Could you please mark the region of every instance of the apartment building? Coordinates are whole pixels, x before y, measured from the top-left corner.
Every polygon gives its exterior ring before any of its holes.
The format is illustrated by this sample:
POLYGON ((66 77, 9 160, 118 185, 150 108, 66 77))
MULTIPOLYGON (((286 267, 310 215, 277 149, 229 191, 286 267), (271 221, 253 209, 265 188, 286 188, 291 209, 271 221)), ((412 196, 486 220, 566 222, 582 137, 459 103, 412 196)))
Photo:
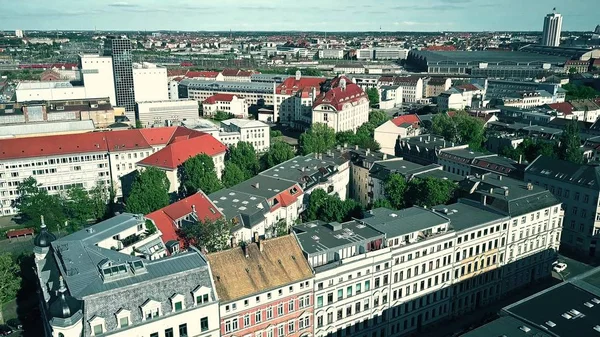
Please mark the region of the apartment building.
POLYGON ((438 206, 427 209, 415 207, 397 211, 380 208, 368 212, 364 219, 341 223, 325 223, 317 221, 294 226, 294 232, 315 274, 315 336, 325 336, 330 334, 368 336, 372 334, 402 336, 417 333, 428 325, 443 322, 478 309, 531 282, 550 276, 551 265, 559 246, 562 218, 559 201, 546 191, 519 181, 488 174, 485 178, 471 180, 464 199, 455 204, 438 206))
POLYGON ((313 329, 313 275, 310 267, 304 258, 301 249, 293 236, 287 235, 267 240, 257 240, 244 246, 206 255, 213 273, 214 285, 220 300, 220 313, 221 335, 225 337, 238 336, 290 337, 311 336, 313 329), (232 270, 240 271, 232 274, 232 270))
POLYGON ((216 94, 231 94, 241 99, 244 99, 248 105, 274 105, 274 96, 276 84, 272 83, 250 82, 214 81, 207 81, 192 79, 184 79, 179 82, 179 86, 178 90, 180 98, 191 98, 199 101, 203 101, 216 94))
POLYGON ((278 121, 283 124, 289 125, 297 129, 305 129, 310 127, 312 118, 312 107, 315 100, 320 93, 321 84, 325 82, 325 78, 313 77, 302 77, 300 71, 297 71, 294 77, 288 77, 282 83, 278 85, 275 91, 275 98, 274 115, 272 121, 278 121))
POLYGON ((343 59, 344 55, 344 50, 342 49, 320 49, 318 52, 319 59, 343 59))
POLYGON ((175 136, 176 140, 165 147, 157 151, 137 162, 138 168, 153 167, 164 170, 170 182, 169 193, 173 193, 179 190, 180 182, 177 172, 180 165, 184 164, 186 160, 200 154, 206 154, 212 158, 217 176, 220 178, 223 170, 224 170, 226 147, 211 135, 189 129, 181 128, 181 131, 175 136))
POLYGON ((243 119, 228 119, 230 120, 221 121, 221 128, 225 134, 239 134, 239 141, 243 141, 252 144, 254 148, 257 152, 266 152, 270 147, 270 126, 260 121, 243 119))
POLYGON ((218 110, 220 111, 232 114, 237 118, 247 118, 248 114, 248 105, 244 98, 240 98, 235 95, 231 94, 215 94, 202 101, 202 116, 214 116, 218 110))
POLYGON ((44 337, 70 337, 107 335, 116 336, 184 336, 188 335, 214 337, 219 337, 219 299, 212 281, 210 266, 204 256, 194 249, 169 257, 150 259, 146 256, 140 257, 138 251, 165 252, 160 239, 146 242, 153 234, 148 236, 144 216, 125 213, 59 239, 47 231, 43 221, 41 230, 34 240, 35 266, 38 279, 44 337), (127 252, 127 247, 135 247, 135 255, 127 252))
POLYGON ((505 106, 512 107, 523 108, 523 109, 536 107, 548 104, 553 103, 554 99, 552 95, 542 89, 537 91, 532 91, 520 92, 510 96, 503 97, 501 100, 501 104, 505 106))
POLYGON ((198 101, 190 99, 178 99, 174 100, 166 100, 140 101, 136 103, 136 118, 143 127, 166 126, 178 125, 189 120, 192 121, 199 117, 199 108, 198 101))
POLYGON ((320 123, 325 124, 334 129, 335 132, 348 131, 356 131, 360 125, 368 122, 369 108, 369 101, 365 92, 357 85, 344 76, 339 76, 332 80, 330 89, 321 93, 313 103, 312 119, 311 123, 320 123))
POLYGON ((255 72, 251 71, 245 71, 238 69, 224 69, 221 73, 223 77, 223 81, 238 82, 250 82, 251 80, 251 75, 255 72))
POLYGON ((562 248, 584 256, 596 257, 599 253, 597 248, 597 243, 600 236, 600 218, 598 210, 598 200, 600 193, 600 186, 597 178, 600 168, 594 165, 582 165, 548 157, 540 156, 533 161, 525 170, 525 180, 534 185, 548 190, 563 202, 564 216, 562 248))
POLYGON ((391 85, 397 85, 401 87, 403 96, 403 102, 410 103, 419 103, 423 98, 424 91, 423 88, 423 78, 416 76, 410 76, 406 77, 394 77, 392 83, 388 83, 391 85))
POLYGON ((477 101, 482 102, 485 96, 485 88, 484 88, 477 84, 466 84, 450 88, 450 89, 441 93, 437 98, 438 109, 441 111, 446 111, 450 109, 457 110, 463 110, 467 107, 477 107, 477 101))
POLYGON ((443 92, 449 90, 452 82, 450 78, 440 77, 433 77, 429 78, 426 78, 424 81, 425 92, 424 97, 435 97, 439 96, 443 92))
POLYGON ((420 135, 422 131, 419 118, 416 114, 409 114, 396 117, 386 122, 375 129, 374 134, 374 139, 379 143, 381 148, 380 151, 389 155, 394 155, 395 153, 396 143, 399 138, 411 137, 420 135))

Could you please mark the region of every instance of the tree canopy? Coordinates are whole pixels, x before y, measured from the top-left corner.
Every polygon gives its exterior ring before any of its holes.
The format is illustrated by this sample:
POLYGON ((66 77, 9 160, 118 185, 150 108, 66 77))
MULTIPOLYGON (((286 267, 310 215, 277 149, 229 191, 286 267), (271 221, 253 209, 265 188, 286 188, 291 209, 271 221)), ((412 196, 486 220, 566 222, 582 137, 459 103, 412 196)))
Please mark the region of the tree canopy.
POLYGON ((180 182, 179 193, 183 198, 194 194, 201 190, 206 194, 210 194, 221 189, 222 185, 217 175, 213 160, 211 157, 203 153, 188 159, 178 169, 178 177, 180 182))
POLYGON ((206 219, 195 222, 186 223, 180 228, 179 233, 184 240, 187 246, 195 246, 204 249, 210 253, 220 251, 229 248, 231 235, 232 223, 223 218, 219 218, 215 220, 206 219))
POLYGON ((215 113, 212 117, 213 120, 217 121, 221 121, 234 118, 235 117, 233 114, 223 111, 218 110, 215 113))
POLYGON ((516 148, 508 147, 504 147, 500 152, 501 155, 505 156, 517 161, 521 158, 529 162, 533 161, 536 158, 540 155, 551 157, 557 157, 556 150, 556 143, 551 142, 529 138, 525 138, 516 148))
POLYGON ((240 141, 234 146, 230 146, 227 153, 226 158, 226 162, 232 163, 237 165, 244 173, 245 180, 257 175, 260 170, 260 165, 257 154, 252 144, 248 142, 240 141))
POLYGON ((164 171, 154 167, 149 167, 141 171, 134 171, 135 174, 130 192, 126 199, 126 211, 131 213, 140 214, 147 214, 164 207, 168 205, 170 200, 169 193, 170 183, 164 171))
POLYGON ((569 83, 562 86, 563 89, 567 91, 566 96, 566 100, 589 99, 593 98, 600 97, 600 93, 593 88, 588 86, 582 85, 578 85, 569 83))
POLYGON ((485 138, 484 122, 480 119, 472 116, 463 111, 458 111, 451 117, 444 113, 438 114, 433 117, 431 131, 435 134, 441 135, 445 140, 461 144, 468 144, 473 150, 481 149, 485 138))
POLYGON ((227 188, 238 184, 246 180, 244 171, 236 164, 231 162, 226 162, 224 170, 221 178, 223 185, 227 188))
POLYGON ((263 164, 263 168, 267 169, 270 168, 295 157, 295 153, 293 148, 288 144, 284 142, 280 141, 274 141, 271 145, 268 151, 262 156, 261 160, 263 164))
POLYGON ((305 216, 307 221, 321 220, 327 222, 332 222, 334 221, 341 222, 350 220, 354 217, 360 217, 362 214, 362 208, 356 201, 349 199, 342 201, 337 195, 331 196, 326 193, 323 189, 316 189, 309 195, 309 204, 305 216))
POLYGON ((563 160, 564 160, 579 164, 583 162, 583 153, 581 149, 581 141, 578 124, 576 120, 572 120, 572 121, 566 124, 566 127, 562 134, 560 135, 558 148, 558 157, 563 160))
POLYGON ((302 154, 317 153, 324 153, 335 146, 336 142, 336 138, 334 129, 322 123, 315 123, 304 133, 300 135, 299 144, 302 154))
POLYGON ((339 145, 357 145, 361 148, 376 151, 380 149, 380 144, 374 140, 374 133, 375 129, 384 123, 389 120, 389 116, 382 110, 372 110, 369 114, 369 121, 358 128, 355 133, 352 131, 344 131, 336 133, 336 143, 339 145))
POLYGON ((407 184, 406 180, 402 174, 394 173, 389 176, 385 182, 384 187, 385 195, 387 199, 393 208, 398 209, 404 208, 406 203, 404 198, 407 188, 407 184))
POLYGON ((378 106, 380 101, 380 97, 379 92, 377 89, 378 88, 372 87, 374 88, 368 88, 366 92, 368 96, 370 107, 373 108, 378 106))
POLYGON ((0 322, 3 322, 2 309, 2 304, 10 301, 16 298, 17 293, 20 288, 21 280, 19 265, 15 262, 10 254, 6 253, 2 253, 0 256, 0 322))
POLYGON ((49 195, 47 189, 39 187, 36 179, 32 177, 28 177, 21 182, 17 190, 19 197, 14 204, 19 211, 21 223, 27 226, 39 229, 40 225, 40 216, 42 215, 46 218, 46 223, 50 231, 56 231, 67 219, 63 204, 63 200, 60 195, 49 195))
POLYGON ((389 207, 395 209, 400 209, 415 206, 429 206, 429 207, 446 203, 453 199, 454 193, 457 187, 455 183, 451 181, 432 177, 422 178, 417 177, 407 182, 403 176, 397 173, 394 173, 389 176, 384 185, 385 200, 377 200, 373 207, 389 207))

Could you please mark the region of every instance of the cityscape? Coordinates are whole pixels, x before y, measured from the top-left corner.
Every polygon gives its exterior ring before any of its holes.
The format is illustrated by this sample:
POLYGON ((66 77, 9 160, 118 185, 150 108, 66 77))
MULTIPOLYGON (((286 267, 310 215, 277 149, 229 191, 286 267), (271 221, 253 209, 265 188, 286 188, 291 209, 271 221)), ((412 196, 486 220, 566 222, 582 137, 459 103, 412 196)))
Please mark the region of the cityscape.
POLYGON ((577 0, 562 8, 537 2, 446 0, 327 3, 282 4, 275 2, 226 0, 215 4, 147 1, 75 3, 64 0, 41 12, 46 3, 7 3, 0 16, 0 336, 72 337, 600 337, 600 57, 600 28, 595 1, 577 0))

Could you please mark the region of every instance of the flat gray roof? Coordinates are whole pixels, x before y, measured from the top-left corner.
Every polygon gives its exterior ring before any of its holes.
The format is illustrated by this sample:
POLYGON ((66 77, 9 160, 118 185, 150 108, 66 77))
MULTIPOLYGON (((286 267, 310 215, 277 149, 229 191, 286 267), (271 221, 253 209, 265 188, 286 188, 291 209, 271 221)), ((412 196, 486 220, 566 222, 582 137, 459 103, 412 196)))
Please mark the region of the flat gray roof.
POLYGON ((460 337, 494 337, 498 336, 511 337, 550 337, 552 336, 529 324, 525 324, 521 321, 515 318, 508 316, 503 316, 492 321, 467 333, 460 335, 460 337), (531 329, 529 332, 522 330, 523 325, 531 329))
POLYGON ((438 63, 449 62, 446 64, 459 63, 466 63, 474 66, 480 63, 503 63, 500 65, 506 65, 540 63, 562 64, 571 58, 563 56, 546 55, 519 51, 428 51, 422 50, 420 51, 414 50, 410 52, 426 59, 428 63, 438 63))
POLYGON ((383 238, 384 234, 368 226, 363 225, 356 221, 351 221, 343 223, 334 223, 328 224, 322 221, 318 220, 317 221, 309 222, 293 226, 294 231, 303 251, 307 254, 311 254, 330 251, 329 250, 354 244, 364 244, 377 239, 383 238))
POLYGON ((448 205, 441 205, 433 207, 435 211, 445 217, 450 218, 451 226, 455 231, 460 231, 488 223, 504 219, 508 219, 508 216, 471 200, 465 200, 463 199, 456 203, 448 205))
POLYGON ((377 208, 365 213, 365 218, 359 220, 379 231, 386 234, 387 238, 397 237, 449 223, 448 219, 430 210, 418 207, 409 208, 395 211, 385 208, 377 208))

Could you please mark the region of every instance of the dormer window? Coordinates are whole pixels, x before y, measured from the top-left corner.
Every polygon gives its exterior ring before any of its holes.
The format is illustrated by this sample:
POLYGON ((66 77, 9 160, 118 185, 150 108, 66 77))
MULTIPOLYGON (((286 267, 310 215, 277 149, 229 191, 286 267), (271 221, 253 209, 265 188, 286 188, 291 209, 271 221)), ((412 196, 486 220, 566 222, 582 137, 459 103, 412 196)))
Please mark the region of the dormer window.
POLYGON ((144 321, 150 320, 159 317, 161 314, 161 306, 160 302, 154 300, 148 299, 141 307, 142 312, 144 321))
POLYGON ((103 334, 106 330, 106 328, 105 319, 97 316, 93 316, 93 317, 89 322, 91 330, 91 336, 95 336, 103 334))
POLYGON ((210 288, 203 286, 199 286, 199 287, 195 289, 192 293, 192 295, 194 299, 195 305, 203 305, 210 302, 211 301, 210 292, 210 288))
POLYGON ((185 309, 184 296, 180 294, 176 294, 171 297, 172 308, 173 312, 177 312, 181 311, 185 309))
POLYGON ((125 328, 131 325, 131 312, 125 309, 121 309, 115 314, 117 322, 117 327, 120 328, 125 328))

